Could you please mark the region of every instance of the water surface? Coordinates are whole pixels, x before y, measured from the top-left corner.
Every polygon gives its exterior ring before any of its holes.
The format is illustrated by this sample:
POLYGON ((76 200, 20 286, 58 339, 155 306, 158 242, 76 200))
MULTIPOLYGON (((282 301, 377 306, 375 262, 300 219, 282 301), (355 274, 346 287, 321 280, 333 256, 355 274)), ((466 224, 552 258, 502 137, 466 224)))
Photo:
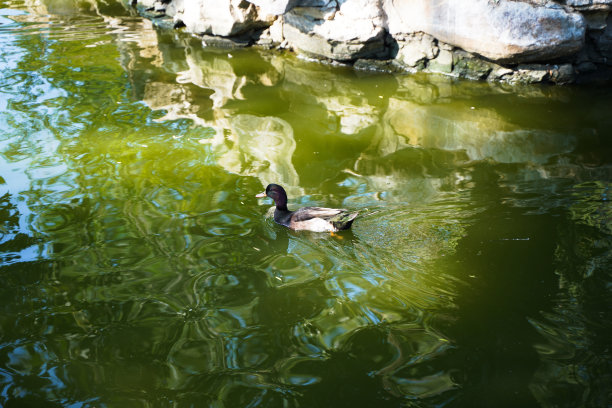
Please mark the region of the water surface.
POLYGON ((121 1, 68 2, 0 0, 0 361, 0 405, 8 407, 544 407, 608 407, 612 400, 612 208, 610 202, 612 174, 612 125, 610 87, 521 87, 464 81, 439 76, 370 74, 304 61, 290 54, 258 50, 205 50, 195 38, 157 28, 121 1), (290 207, 313 205, 344 207, 362 211, 352 230, 338 235, 288 231, 265 217, 271 202, 254 198, 270 182, 282 183, 290 193, 290 207))

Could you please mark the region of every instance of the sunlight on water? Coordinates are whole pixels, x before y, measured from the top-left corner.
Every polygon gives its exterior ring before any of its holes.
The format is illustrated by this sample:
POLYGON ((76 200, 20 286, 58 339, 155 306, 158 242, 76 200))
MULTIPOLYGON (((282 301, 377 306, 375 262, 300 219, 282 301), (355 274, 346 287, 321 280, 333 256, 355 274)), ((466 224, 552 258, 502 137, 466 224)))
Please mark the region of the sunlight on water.
POLYGON ((0 274, 2 278, 0 326, 0 406, 148 407, 481 406, 545 407, 608 406, 610 391, 610 297, 612 261, 610 90, 554 87, 512 87, 433 76, 367 74, 301 60, 290 54, 256 50, 205 50, 197 39, 157 28, 124 2, 114 1, 0 1, 0 274), (254 198, 270 182, 282 184, 288 191, 290 208, 309 205, 351 208, 361 211, 351 230, 336 235, 286 230, 266 216, 271 200, 254 198))

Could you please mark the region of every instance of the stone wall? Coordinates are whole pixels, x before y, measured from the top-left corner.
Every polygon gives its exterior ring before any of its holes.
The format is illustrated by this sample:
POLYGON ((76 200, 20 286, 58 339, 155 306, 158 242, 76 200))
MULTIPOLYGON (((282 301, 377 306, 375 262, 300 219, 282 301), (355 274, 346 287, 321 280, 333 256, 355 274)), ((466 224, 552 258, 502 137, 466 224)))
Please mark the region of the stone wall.
POLYGON ((481 80, 528 83, 549 82, 560 84, 595 81, 610 81, 612 77, 612 0, 387 0, 131 0, 143 13, 201 37, 205 46, 238 47, 254 45, 270 48, 285 48, 313 58, 351 64, 357 69, 391 71, 423 71, 481 80))

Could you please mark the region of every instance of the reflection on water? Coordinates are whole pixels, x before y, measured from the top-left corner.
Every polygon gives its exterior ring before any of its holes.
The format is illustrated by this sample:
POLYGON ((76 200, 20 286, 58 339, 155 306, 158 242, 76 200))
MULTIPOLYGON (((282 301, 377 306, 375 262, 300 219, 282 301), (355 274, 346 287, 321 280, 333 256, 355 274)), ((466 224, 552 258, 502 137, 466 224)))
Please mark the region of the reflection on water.
POLYGON ((612 264, 610 102, 607 90, 533 87, 513 88, 427 76, 363 75, 338 67, 315 65, 278 52, 204 50, 198 40, 159 30, 119 1, 0 1, 0 268, 3 285, 0 291, 0 406, 179 406, 437 406, 606 407, 610 400, 610 288, 612 264), (290 193, 290 206, 319 205, 355 208, 362 212, 352 228, 339 236, 286 230, 264 216, 271 203, 253 198, 269 182, 283 183, 290 193))

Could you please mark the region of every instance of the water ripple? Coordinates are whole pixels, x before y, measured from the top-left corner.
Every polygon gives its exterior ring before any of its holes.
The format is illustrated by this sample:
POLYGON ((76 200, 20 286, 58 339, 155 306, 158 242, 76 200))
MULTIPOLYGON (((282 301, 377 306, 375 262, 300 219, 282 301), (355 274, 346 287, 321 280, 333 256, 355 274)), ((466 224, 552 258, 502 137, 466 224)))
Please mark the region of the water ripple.
POLYGON ((0 14, 0 226, 0 327, 0 405, 65 406, 329 406, 424 407, 496 405, 535 406, 601 406, 609 388, 610 254, 609 157, 605 136, 610 123, 606 95, 579 96, 576 89, 556 90, 538 102, 482 84, 401 76, 359 76, 331 67, 314 66, 289 56, 248 51, 210 52, 197 40, 155 29, 122 1, 82 2, 66 10, 65 2, 40 2, 4 1, 0 14), (334 235, 291 231, 265 217, 266 208, 253 197, 269 180, 286 183, 293 205, 343 206, 361 211, 351 230, 334 235), (560 107, 576 110, 570 115, 547 113, 560 107), (476 101, 490 106, 472 110, 476 101))

